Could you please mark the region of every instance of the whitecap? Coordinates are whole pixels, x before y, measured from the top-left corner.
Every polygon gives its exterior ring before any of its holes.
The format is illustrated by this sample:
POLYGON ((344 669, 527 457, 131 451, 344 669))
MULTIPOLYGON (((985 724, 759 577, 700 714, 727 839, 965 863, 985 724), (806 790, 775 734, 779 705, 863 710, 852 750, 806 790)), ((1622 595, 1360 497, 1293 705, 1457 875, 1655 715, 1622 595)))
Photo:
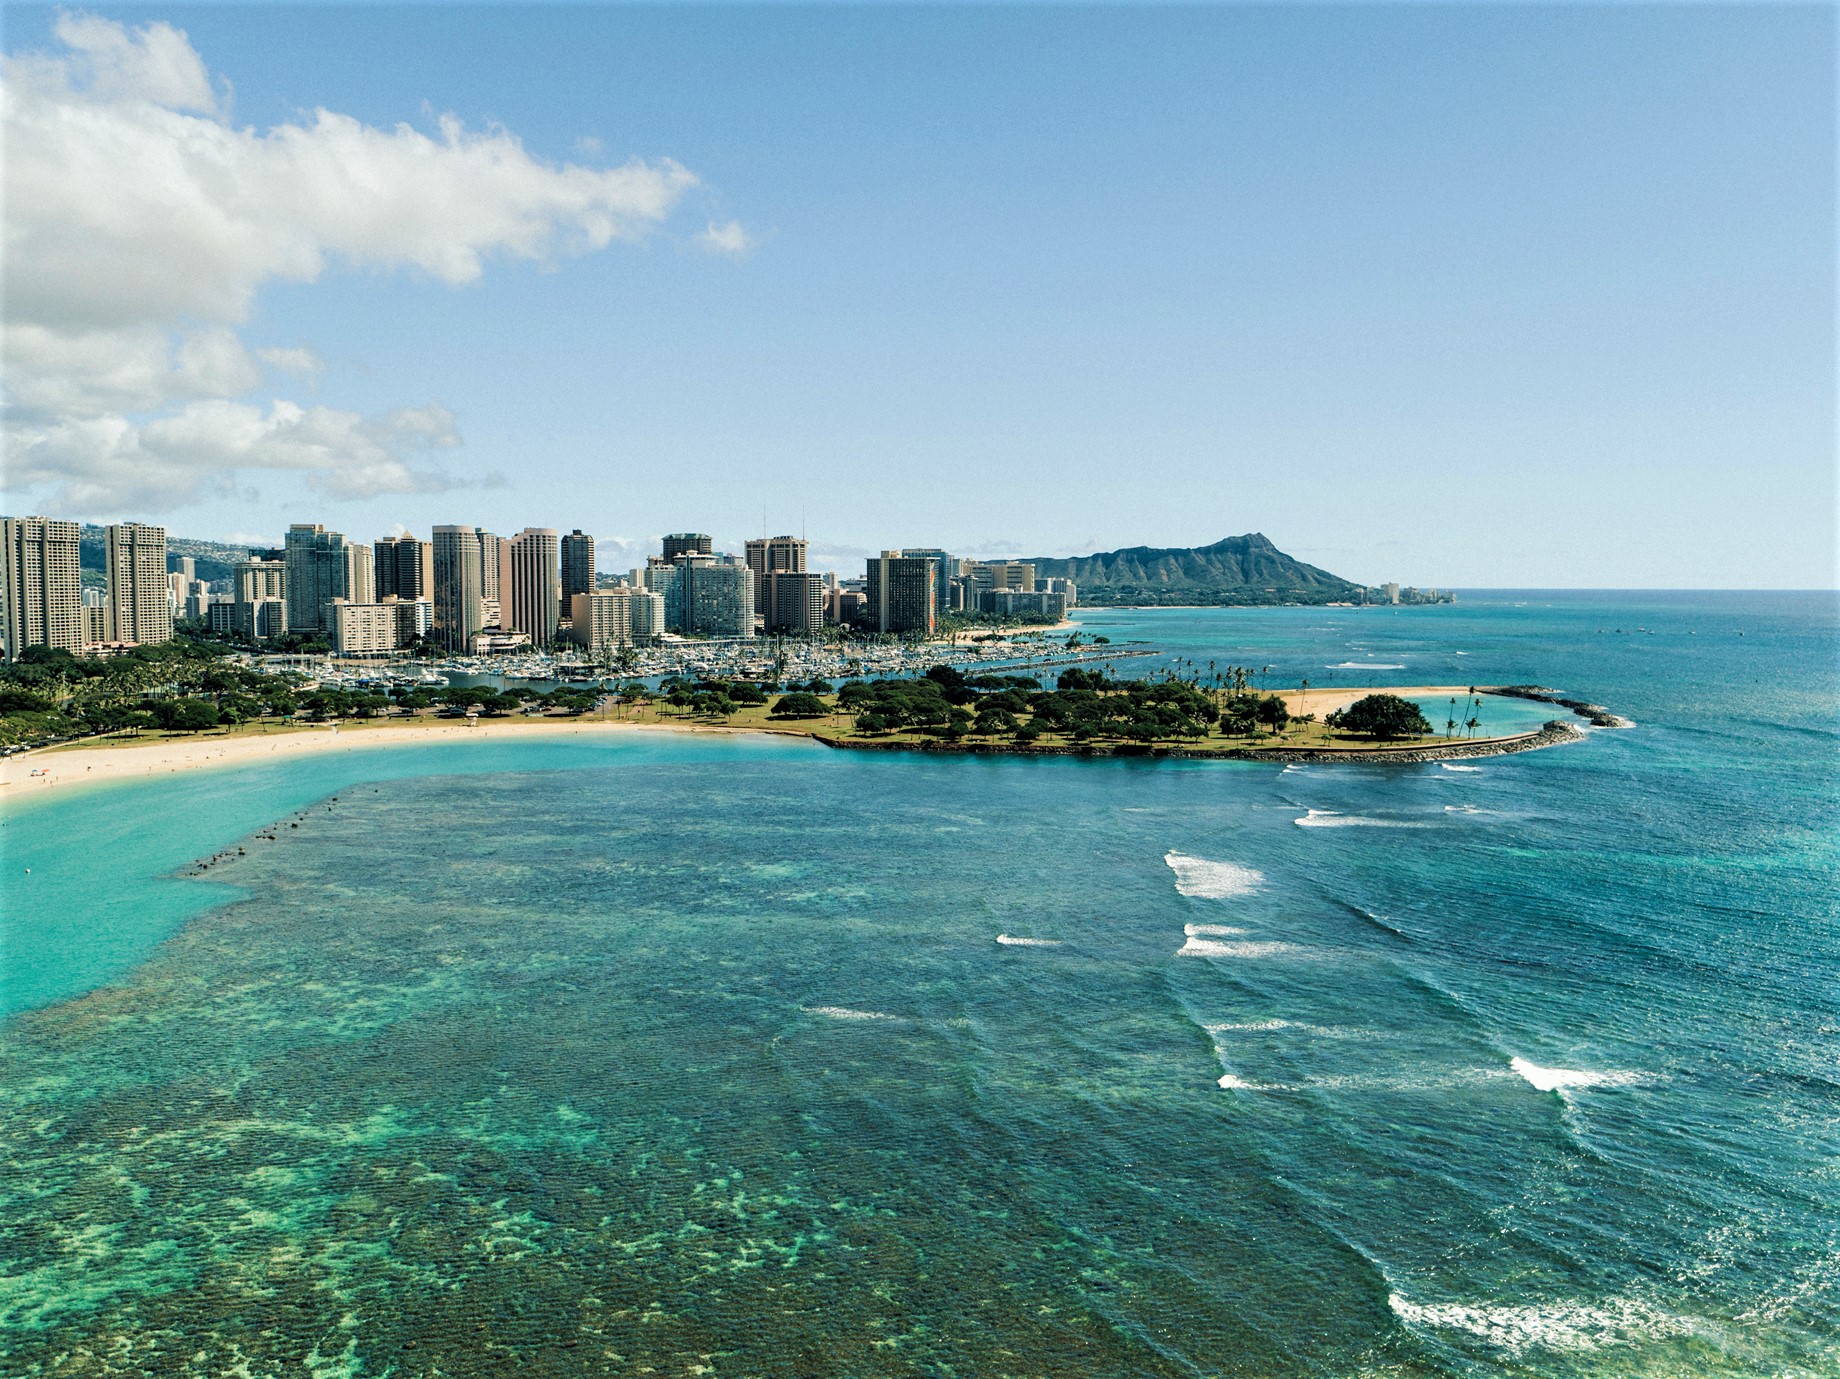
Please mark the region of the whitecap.
POLYGON ((899 1017, 883 1012, 861 1010, 836 1006, 820 1006, 818 1007, 800 1007, 805 1013, 824 1016, 831 1019, 851 1021, 894 1020, 899 1017))
POLYGON ((1265 1091, 1286 1090, 1282 1084, 1262 1084, 1250 1082, 1231 1073, 1225 1073, 1217 1081, 1217 1085, 1224 1090, 1255 1091, 1265 1091))
POLYGON ((1209 1023, 1203 1027, 1210 1033, 1239 1032, 1264 1032, 1292 1028, 1309 1028, 1296 1022, 1280 1019, 1270 1019, 1261 1021, 1209 1023))
POLYGON ((1325 667, 1329 669, 1388 670, 1402 670, 1406 668, 1405 663, 1384 663, 1347 661, 1325 667))
POLYGON ((1242 927, 1208 924, 1184 924, 1184 933, 1186 937, 1223 937, 1244 935, 1248 931, 1242 927))
POLYGON ((1392 1312, 1408 1325, 1465 1332, 1506 1353, 1517 1354, 1530 1346, 1550 1350, 1588 1351, 1687 1331, 1687 1323, 1636 1299, 1613 1297, 1595 1303, 1565 1302, 1524 1305, 1473 1305, 1457 1303, 1417 1303, 1394 1291, 1387 1299, 1392 1312))
POLYGON ((1421 828, 1427 827, 1426 823, 1400 820, 1384 819, 1367 816, 1341 814, 1335 811, 1309 809, 1305 816, 1293 820, 1295 824, 1302 827, 1358 827, 1421 828))
POLYGON ((1202 937, 1189 937, 1176 956, 1236 958, 1256 958, 1282 956, 1309 956, 1310 950, 1295 944, 1271 941, 1227 942, 1202 937))
POLYGON ((1441 770, 1463 773, 1481 772, 1484 768, 1478 766, 1458 764, 1447 762, 1439 763, 1441 770))
POLYGON ((1165 855, 1165 862, 1175 874, 1175 885, 1179 893, 1189 897, 1219 899, 1248 894, 1263 884, 1264 878, 1258 870, 1226 862, 1214 861, 1171 851, 1165 855))
POLYGON ((1538 1090, 1563 1092, 1568 1089, 1593 1087, 1638 1085, 1650 1080, 1650 1074, 1637 1071, 1615 1070, 1600 1071, 1551 1068, 1542 1067, 1515 1055, 1510 1062, 1511 1069, 1538 1090))
POLYGON ((1302 773, 1307 769, 1304 765, 1296 763, 1284 765, 1281 774, 1302 773))
POLYGON ((1038 947, 1061 946, 1062 941, 1058 940, 1030 937, 1016 936, 1001 933, 995 937, 998 944, 1006 946, 1038 947))

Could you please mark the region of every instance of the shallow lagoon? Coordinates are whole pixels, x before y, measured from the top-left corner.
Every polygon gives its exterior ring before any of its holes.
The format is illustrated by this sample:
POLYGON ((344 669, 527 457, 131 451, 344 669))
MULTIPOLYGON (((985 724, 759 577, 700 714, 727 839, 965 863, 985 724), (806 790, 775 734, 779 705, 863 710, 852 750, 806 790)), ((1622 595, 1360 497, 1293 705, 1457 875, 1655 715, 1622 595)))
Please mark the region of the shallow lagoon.
POLYGON ((1403 768, 931 758, 831 752, 795 742, 622 736, 615 741, 419 747, 81 792, 15 810, 5 821, 6 867, 33 865, 32 889, 7 884, 8 995, 21 1012, 1 1034, 0 1358, 17 1373, 250 1372, 442 1373, 707 1373, 1820 1374, 1834 1368, 1832 678, 1830 608, 1747 608, 1746 660, 1687 641, 1729 605, 1624 614, 1674 627, 1661 661, 1572 600, 1548 611, 1464 606, 1368 618, 1096 613, 1095 626, 1152 630, 1183 656, 1207 617, 1224 661, 1253 628, 1265 660, 1406 662, 1395 683, 1437 682, 1421 661, 1469 649, 1483 681, 1542 678, 1517 658, 1537 633, 1551 681, 1628 711, 1644 728, 1521 757, 1403 768), (284 827, 204 882, 152 879, 278 820, 284 827))

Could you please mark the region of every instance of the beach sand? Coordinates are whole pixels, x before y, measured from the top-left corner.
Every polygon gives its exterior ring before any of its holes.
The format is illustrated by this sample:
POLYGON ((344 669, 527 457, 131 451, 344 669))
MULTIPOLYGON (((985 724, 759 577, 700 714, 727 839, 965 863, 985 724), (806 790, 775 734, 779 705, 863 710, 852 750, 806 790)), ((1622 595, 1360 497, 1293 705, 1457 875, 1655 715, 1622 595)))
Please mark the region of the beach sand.
MULTIPOLYGON (((1315 714, 1319 722, 1329 713, 1348 706, 1371 694, 1382 693, 1413 699, 1435 698, 1442 699, 1457 698, 1460 706, 1472 692, 1468 686, 1429 686, 1395 687, 1378 687, 1352 688, 1330 687, 1300 691, 1279 692, 1289 712, 1294 715, 1315 714)), ((1477 687, 1477 693, 1487 694, 1487 688, 1477 687)))
POLYGON ((432 719, 417 723, 341 724, 336 727, 310 727, 251 732, 73 744, 21 754, 0 761, 0 803, 62 786, 165 775, 217 766, 277 761, 303 755, 437 741, 502 741, 509 737, 566 737, 624 731, 723 731, 719 726, 638 723, 586 719, 482 720, 471 726, 461 719, 432 719))

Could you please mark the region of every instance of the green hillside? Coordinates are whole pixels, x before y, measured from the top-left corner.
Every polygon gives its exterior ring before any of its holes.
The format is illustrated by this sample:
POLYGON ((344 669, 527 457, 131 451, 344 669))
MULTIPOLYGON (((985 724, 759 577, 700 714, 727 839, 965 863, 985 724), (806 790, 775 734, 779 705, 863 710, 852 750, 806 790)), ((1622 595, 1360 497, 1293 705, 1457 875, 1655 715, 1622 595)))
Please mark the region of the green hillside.
POLYGON ((1065 559, 1035 558, 1037 578, 1070 578, 1077 584, 1079 601, 1087 605, 1243 605, 1297 603, 1363 602, 1367 592, 1364 587, 1288 556, 1262 534, 1251 533, 1192 548, 1135 547, 1065 559))

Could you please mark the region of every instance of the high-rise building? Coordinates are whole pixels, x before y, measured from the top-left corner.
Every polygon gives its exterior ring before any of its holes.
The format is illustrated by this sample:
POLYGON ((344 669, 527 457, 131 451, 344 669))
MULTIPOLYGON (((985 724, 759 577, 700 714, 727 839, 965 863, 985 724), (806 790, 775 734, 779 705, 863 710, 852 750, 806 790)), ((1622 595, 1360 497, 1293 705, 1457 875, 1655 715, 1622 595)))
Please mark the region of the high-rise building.
POLYGON ((375 569, 375 595, 380 600, 393 596, 410 601, 431 599, 433 586, 433 556, 431 544, 406 534, 377 540, 373 546, 375 569))
POLYGON ((80 566, 80 529, 77 523, 34 517, 0 519, 0 616, 0 652, 7 661, 17 660, 26 648, 39 645, 78 652, 91 640, 83 607, 80 566))
POLYGON ((664 608, 665 627, 674 631, 683 631, 682 606, 680 595, 682 565, 692 557, 681 557, 668 561, 661 557, 650 557, 643 571, 634 571, 643 587, 659 596, 664 608))
POLYGON ((395 650, 398 645, 398 603, 385 604, 378 602, 355 603, 342 599, 334 599, 327 607, 333 644, 340 656, 377 654, 395 650))
POLYGON ((919 633, 930 635, 936 628, 937 610, 934 579, 935 562, 929 558, 912 558, 891 550, 867 561, 866 594, 870 627, 877 632, 894 634, 919 633))
POLYGON ((508 542, 510 573, 509 588, 501 588, 501 627, 526 633, 533 647, 547 647, 554 642, 559 623, 560 603, 559 535, 555 529, 525 528, 508 542))
POLYGON ((593 592, 596 587, 595 539, 576 528, 560 538, 561 596, 564 608, 570 607, 573 596, 578 593, 593 592))
POLYGON ((432 532, 433 628, 435 639, 450 650, 464 652, 470 649, 474 636, 485 627, 484 614, 482 550, 479 530, 471 525, 436 526, 432 532))
POLYGON ((1012 617, 1025 615, 1059 620, 1065 616, 1068 596, 1059 592, 995 589, 983 592, 981 611, 1001 617, 1012 617))
POLYGON ((98 589, 86 589, 82 591, 85 646, 115 641, 113 630, 112 611, 106 591, 98 589))
POLYGON ((957 562, 949 552, 936 548, 912 548, 901 550, 902 558, 924 558, 934 561, 935 605, 936 613, 943 613, 951 607, 950 589, 952 580, 957 571, 957 562))
POLYGON ((359 585, 354 595, 353 577, 361 579, 370 574, 368 562, 361 564, 348 555, 352 548, 343 533, 329 530, 317 523, 290 525, 285 537, 284 554, 288 626, 291 631, 306 633, 332 629, 325 607, 334 597, 355 601, 372 597, 365 591, 375 585, 359 585))
POLYGON ((1035 588, 1035 568, 1032 563, 1017 561, 979 562, 991 575, 990 589, 1032 592, 1035 588))
POLYGON ((677 533, 663 536, 663 560, 671 562, 684 555, 713 555, 712 538, 706 533, 677 533))
POLYGON ((282 634, 287 630, 285 561, 252 558, 232 569, 232 602, 231 627, 240 635, 253 640, 265 640, 282 634))
POLYGON ((601 652, 629 644, 634 640, 631 612, 635 593, 652 600, 658 596, 622 585, 610 590, 578 592, 571 596, 569 638, 591 652, 601 652))
POLYGON ((370 603, 376 600, 376 582, 374 557, 372 547, 364 543, 348 542, 345 549, 345 598, 351 603, 370 603))
POLYGON ((754 575, 754 596, 757 611, 764 610, 767 600, 766 576, 771 572, 780 570, 801 572, 806 569, 807 542, 802 539, 787 535, 747 540, 745 547, 745 563, 754 575))
POLYGON ((479 528, 477 538, 481 552, 482 591, 481 598, 501 605, 508 600, 508 551, 505 538, 479 528))
POLYGON ((164 642, 172 636, 172 606, 167 578, 166 529, 135 523, 109 525, 105 530, 105 545, 113 627, 117 640, 140 644, 164 642))
POLYGON ((629 611, 632 636, 635 643, 649 643, 661 637, 666 631, 665 603, 662 596, 645 588, 632 588, 630 592, 629 611))
POLYGON ((431 632, 433 624, 433 604, 429 598, 405 599, 392 596, 380 601, 387 607, 391 608, 395 613, 397 642, 399 647, 408 647, 431 632))
POLYGON ((821 630, 825 622, 826 590, 824 578, 821 573, 799 570, 770 570, 763 577, 764 598, 758 606, 768 633, 807 634, 821 630))
POLYGON ((195 558, 186 556, 168 556, 169 572, 176 572, 182 575, 187 584, 196 578, 196 565, 195 558))
POLYGON ((686 557, 678 562, 679 574, 678 597, 682 611, 682 628, 686 635, 720 638, 751 638, 755 635, 754 624, 753 573, 744 564, 719 562, 706 558, 686 557))

